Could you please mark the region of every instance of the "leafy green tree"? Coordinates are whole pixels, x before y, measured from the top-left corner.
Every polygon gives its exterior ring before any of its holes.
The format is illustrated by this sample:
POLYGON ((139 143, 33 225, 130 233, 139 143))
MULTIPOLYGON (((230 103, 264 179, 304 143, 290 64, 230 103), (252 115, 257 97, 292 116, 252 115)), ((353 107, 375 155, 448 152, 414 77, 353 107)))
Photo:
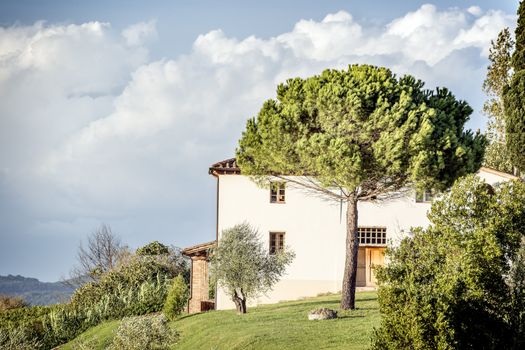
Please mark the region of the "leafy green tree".
POLYGON ((188 301, 189 295, 189 287, 181 274, 174 279, 165 302, 163 310, 164 313, 168 319, 172 320, 176 318, 176 316, 180 315, 188 301))
POLYGON ((169 254, 169 247, 157 241, 152 241, 154 242, 149 243, 146 245, 137 249, 136 254, 141 256, 154 255, 158 255, 169 254))
POLYGON ((509 86, 505 88, 504 95, 504 104, 506 119, 506 130, 507 148, 513 165, 520 171, 525 171, 525 110, 523 101, 525 101, 525 4, 521 0, 518 10, 518 24, 515 33, 516 41, 515 50, 512 57, 512 67, 514 72, 509 86))
POLYGON ((211 266, 212 278, 232 299, 239 314, 246 313, 247 308, 246 304, 248 300, 256 297, 270 290, 285 272, 286 267, 290 264, 294 257, 294 253, 288 249, 281 250, 273 254, 269 254, 259 237, 259 233, 247 223, 243 223, 223 231, 218 245, 211 253, 211 266))
POLYGON ((522 349, 524 336, 523 329, 523 258, 519 253, 520 243, 525 235, 525 184, 514 181, 492 187, 472 175, 457 182, 448 193, 433 203, 429 216, 432 225, 425 230, 417 229, 397 247, 388 249, 389 265, 377 269, 380 311, 382 316, 380 328, 376 330, 373 349, 522 349))
POLYGON ((355 309, 355 291, 358 245, 358 201, 380 200, 399 193, 411 184, 422 188, 442 190, 448 187, 460 176, 477 171, 482 161, 486 142, 485 136, 462 129, 472 110, 466 102, 457 100, 447 89, 423 90, 424 83, 409 76, 398 78, 389 70, 368 65, 352 65, 346 70, 325 70, 322 74, 305 79, 295 78, 277 86, 277 100, 270 99, 264 103, 256 119, 249 119, 237 150, 237 160, 243 174, 252 176, 257 183, 264 185, 277 178, 321 196, 346 203, 346 224, 347 228, 345 269, 343 279, 341 309, 355 309))
POLYGON ((507 150, 505 132, 505 117, 503 101, 503 96, 505 88, 509 85, 511 78, 511 54, 514 44, 510 32, 508 28, 504 28, 499 34, 497 40, 491 42, 491 47, 489 53, 489 59, 490 63, 487 70, 487 75, 483 85, 483 90, 489 98, 484 104, 483 111, 489 118, 487 134, 489 142, 485 154, 484 165, 508 173, 514 173, 514 168, 507 150))

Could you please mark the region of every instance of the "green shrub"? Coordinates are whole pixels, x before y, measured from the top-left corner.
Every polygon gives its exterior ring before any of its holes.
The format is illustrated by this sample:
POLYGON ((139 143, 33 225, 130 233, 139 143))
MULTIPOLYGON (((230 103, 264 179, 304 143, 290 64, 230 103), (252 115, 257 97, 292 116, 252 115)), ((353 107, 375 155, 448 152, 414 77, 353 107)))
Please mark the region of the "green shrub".
POLYGON ((7 350, 33 350, 42 348, 43 345, 42 342, 35 338, 32 333, 27 331, 27 329, 23 328, 14 328, 8 329, 4 328, 0 328, 0 349, 7 350))
POLYGON ((154 241, 142 247, 141 247, 136 250, 136 254, 141 256, 156 255, 162 255, 169 254, 169 247, 157 241, 154 241))
MULTIPOLYGON (((46 334, 44 329, 43 322, 46 316, 60 306, 54 305, 52 306, 43 306, 25 307, 7 310, 0 313, 0 331, 2 334, 3 343, 0 343, 0 349, 9 348, 7 344, 21 344, 20 339, 25 339, 23 343, 35 344, 39 345, 42 349, 50 348, 59 344, 49 343, 44 339, 46 334)), ((34 349, 40 349, 35 345, 34 349)))
MULTIPOLYGON (((432 224, 427 230, 415 229, 412 236, 403 240, 399 247, 388 249, 389 264, 377 272, 380 287, 378 293, 381 316, 381 327, 374 332, 373 349, 519 349, 523 336, 523 319, 519 320, 519 315, 523 315, 523 302, 516 303, 517 298, 523 300, 524 290, 513 296, 517 292, 509 281, 513 268, 519 261, 518 249, 525 232, 525 183, 513 182, 499 185, 492 188, 473 176, 457 182, 447 194, 433 204, 429 216, 432 224)), ((517 278, 514 284, 525 284, 517 278)), ((513 274, 524 276, 520 271, 513 274)))
POLYGON ((170 327, 165 317, 161 314, 150 315, 126 318, 123 319, 115 334, 110 350, 132 350, 169 349, 170 345, 176 342, 178 336, 177 332, 170 327))
MULTIPOLYGON (((35 345, 28 347, 36 349, 49 349, 71 340, 88 328, 97 325, 102 321, 157 312, 162 310, 174 277, 180 274, 187 276, 188 272, 187 263, 182 257, 179 251, 170 248, 168 254, 148 255, 134 255, 129 257, 126 262, 107 272, 102 274, 97 282, 88 283, 77 289, 73 295, 70 303, 43 307, 24 307, 7 310, 0 312, 0 324, 1 338, 0 349, 9 349, 15 346, 9 344, 22 344, 22 340, 26 343, 35 345)), ((159 244, 150 244, 149 251, 161 251, 158 247, 163 245, 159 244)))
POLYGON ((170 261, 160 257, 150 256, 137 256, 132 258, 128 264, 119 267, 108 272, 101 276, 98 282, 89 283, 76 290, 71 299, 71 303, 76 307, 87 309, 102 300, 106 295, 111 294, 117 295, 122 294, 122 290, 127 290, 130 288, 135 288, 147 281, 153 281, 159 278, 172 278, 176 276, 175 271, 170 261))
POLYGON ((170 289, 167 296, 163 310, 165 315, 168 319, 172 320, 176 318, 176 316, 180 315, 188 301, 189 295, 189 289, 183 277, 180 275, 174 279, 170 289))
POLYGON ((85 323, 86 318, 85 311, 77 309, 68 304, 64 304, 54 309, 43 318, 44 339, 46 344, 60 345, 60 344, 65 343, 74 338, 94 324, 85 323))

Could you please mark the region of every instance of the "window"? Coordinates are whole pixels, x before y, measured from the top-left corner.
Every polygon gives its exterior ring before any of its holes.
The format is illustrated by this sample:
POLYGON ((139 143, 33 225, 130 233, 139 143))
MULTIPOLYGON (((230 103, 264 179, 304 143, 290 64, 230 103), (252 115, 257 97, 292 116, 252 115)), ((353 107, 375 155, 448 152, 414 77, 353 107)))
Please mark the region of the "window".
POLYGON ((386 227, 358 227, 358 237, 360 245, 385 246, 386 244, 386 227))
POLYGON ((434 194, 432 191, 428 190, 417 190, 416 193, 416 202, 419 203, 427 203, 431 202, 434 196, 434 194))
POLYGON ((270 202, 273 203, 285 203, 285 183, 283 182, 273 182, 272 184, 271 182, 270 193, 270 202))
POLYGON ((285 233, 283 232, 270 232, 269 247, 270 254, 275 254, 276 252, 284 250, 284 239, 285 233))

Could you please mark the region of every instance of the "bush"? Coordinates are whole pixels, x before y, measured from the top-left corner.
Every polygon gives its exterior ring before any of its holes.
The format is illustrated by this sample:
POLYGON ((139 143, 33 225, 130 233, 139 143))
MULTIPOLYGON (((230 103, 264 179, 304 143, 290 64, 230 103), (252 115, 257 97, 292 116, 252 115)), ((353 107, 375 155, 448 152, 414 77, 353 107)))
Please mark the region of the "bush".
POLYGON ((112 344, 109 349, 112 350, 133 350, 168 349, 178 338, 177 332, 170 327, 165 317, 161 314, 152 315, 124 318, 117 330, 112 344))
MULTIPOLYGON (((59 344, 47 343, 45 339, 45 331, 43 325, 43 321, 47 315, 59 306, 54 304, 53 306, 43 306, 25 307, 7 310, 0 313, 0 331, 2 340, 0 343, 0 349, 8 348, 14 344, 37 344, 32 348, 37 349, 44 348, 42 349, 50 348, 59 344)), ((22 348, 24 346, 18 345, 22 348)))
MULTIPOLYGON (((509 281, 509 275, 524 276, 513 268, 519 261, 519 249, 525 226, 525 184, 517 182, 506 183, 492 188, 477 178, 471 176, 456 183, 448 194, 434 203, 429 214, 432 225, 426 230, 416 229, 412 236, 403 240, 398 248, 388 248, 389 264, 378 270, 380 312, 382 316, 380 328, 374 332, 373 349, 518 349, 523 338, 523 331, 522 303, 516 303, 516 299, 523 299, 523 291, 513 298, 516 290, 509 281)), ((515 278, 514 285, 520 285, 519 278, 515 278)))
MULTIPOLYGON (((187 263, 178 250, 170 249, 168 254, 154 255, 131 255, 124 263, 101 275, 97 282, 88 283, 76 290, 69 304, 62 304, 44 307, 21 307, 0 312, 0 324, 1 338, 0 349, 12 348, 13 344, 22 344, 22 340, 26 343, 35 345, 29 348, 40 349, 49 349, 73 339, 88 328, 107 320, 146 314, 162 310, 174 277, 180 274, 187 276, 188 272, 187 263)), ((151 244, 151 248, 162 244, 151 244)))
POLYGON ((134 256, 127 264, 114 269, 101 276, 98 282, 89 283, 76 290, 71 299, 71 303, 76 307, 87 309, 100 302, 103 298, 109 294, 113 294, 118 295, 132 288, 136 288, 147 281, 151 281, 168 279, 175 277, 180 270, 166 257, 144 256, 134 256))
POLYGON ((0 312, 2 311, 19 308, 30 306, 24 300, 24 299, 20 297, 4 295, 0 295, 0 312))
POLYGON ((167 318, 171 320, 175 319, 179 315, 180 315, 188 301, 189 295, 189 289, 183 277, 180 275, 174 279, 170 289, 167 296, 163 311, 167 318))
POLYGON ((29 332, 23 328, 2 329, 0 331, 0 349, 7 350, 29 350, 40 349, 43 344, 38 340, 29 332))
POLYGON ((169 247, 157 241, 155 241, 137 249, 136 254, 141 256, 156 255, 162 255, 169 254, 169 247))

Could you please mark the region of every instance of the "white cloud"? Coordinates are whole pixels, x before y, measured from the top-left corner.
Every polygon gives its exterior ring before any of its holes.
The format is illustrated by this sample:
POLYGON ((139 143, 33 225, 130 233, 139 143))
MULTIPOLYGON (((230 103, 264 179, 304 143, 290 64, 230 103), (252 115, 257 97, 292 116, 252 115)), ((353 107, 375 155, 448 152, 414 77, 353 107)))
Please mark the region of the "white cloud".
POLYGON ((467 12, 474 16, 479 16, 483 13, 482 9, 478 6, 472 6, 467 9, 467 12))
MULTIPOLYGON (((107 24, 94 22, 78 25, 61 26, 42 23, 0 29, 0 194, 9 192, 0 209, 15 208, 14 201, 20 201, 26 213, 25 225, 35 222, 32 228, 47 227, 45 222, 70 222, 123 221, 131 232, 138 232, 156 221, 163 222, 176 216, 177 225, 199 231, 202 239, 208 239, 213 225, 213 199, 212 182, 207 175, 207 166, 213 161, 232 156, 246 119, 255 115, 265 99, 274 96, 276 84, 290 77, 316 74, 327 68, 344 68, 350 63, 369 63, 388 66, 400 74, 409 72, 428 82, 428 86, 445 85, 477 107, 481 104, 481 85, 490 41, 502 27, 512 25, 514 17, 495 10, 473 16, 474 9, 451 9, 441 12, 433 5, 426 5, 381 27, 367 27, 343 11, 328 15, 321 21, 299 20, 291 31, 271 38, 248 37, 241 40, 229 37, 219 29, 198 36, 189 53, 179 57, 149 62, 146 44, 156 33, 154 21, 130 26, 119 35, 107 24)), ((171 236, 172 227, 159 226, 158 234, 178 243, 194 243, 201 238, 171 236)), ((483 122, 480 118, 472 126, 479 127, 483 122)))
POLYGON ((477 72, 481 60, 474 56, 472 62, 460 58, 466 55, 472 59, 472 55, 459 50, 476 50, 478 56, 486 54, 490 41, 502 26, 510 24, 511 17, 493 10, 478 18, 467 17, 468 10, 452 9, 440 12, 434 5, 424 5, 419 9, 389 23, 379 35, 373 36, 345 11, 327 15, 322 21, 300 20, 290 32, 266 39, 251 37, 241 40, 228 37, 220 29, 198 36, 191 52, 176 59, 156 61, 142 66, 135 71, 124 89, 114 100, 111 112, 88 123, 70 136, 41 163, 41 173, 51 178, 65 178, 63 186, 89 189, 89 200, 95 202, 113 198, 121 192, 126 193, 127 203, 145 203, 169 191, 173 197, 190 195, 187 191, 188 187, 177 180, 180 165, 185 164, 185 169, 204 169, 209 161, 232 155, 237 140, 247 118, 254 115, 265 99, 273 96, 276 84, 292 76, 305 76, 317 73, 328 67, 344 67, 349 63, 370 63, 390 66, 400 74, 413 72, 432 85, 447 85, 459 91, 465 99, 469 97, 462 87, 466 85, 473 91, 480 91, 479 80, 462 74, 477 72), (126 180, 103 179, 91 185, 91 176, 83 178, 76 172, 81 170, 88 174, 102 172, 107 165, 122 170, 127 176, 126 180), (161 175, 159 165, 154 163, 161 178, 153 182, 149 173, 135 167, 156 157, 160 163, 167 159, 164 170, 170 173, 169 181, 161 175), (135 191, 136 183, 143 183, 144 191, 135 191))
POLYGON ((142 22, 134 24, 126 28, 122 31, 122 35, 125 39, 127 44, 130 46, 135 46, 142 45, 148 40, 157 38, 156 23, 155 19, 147 22, 142 22))

